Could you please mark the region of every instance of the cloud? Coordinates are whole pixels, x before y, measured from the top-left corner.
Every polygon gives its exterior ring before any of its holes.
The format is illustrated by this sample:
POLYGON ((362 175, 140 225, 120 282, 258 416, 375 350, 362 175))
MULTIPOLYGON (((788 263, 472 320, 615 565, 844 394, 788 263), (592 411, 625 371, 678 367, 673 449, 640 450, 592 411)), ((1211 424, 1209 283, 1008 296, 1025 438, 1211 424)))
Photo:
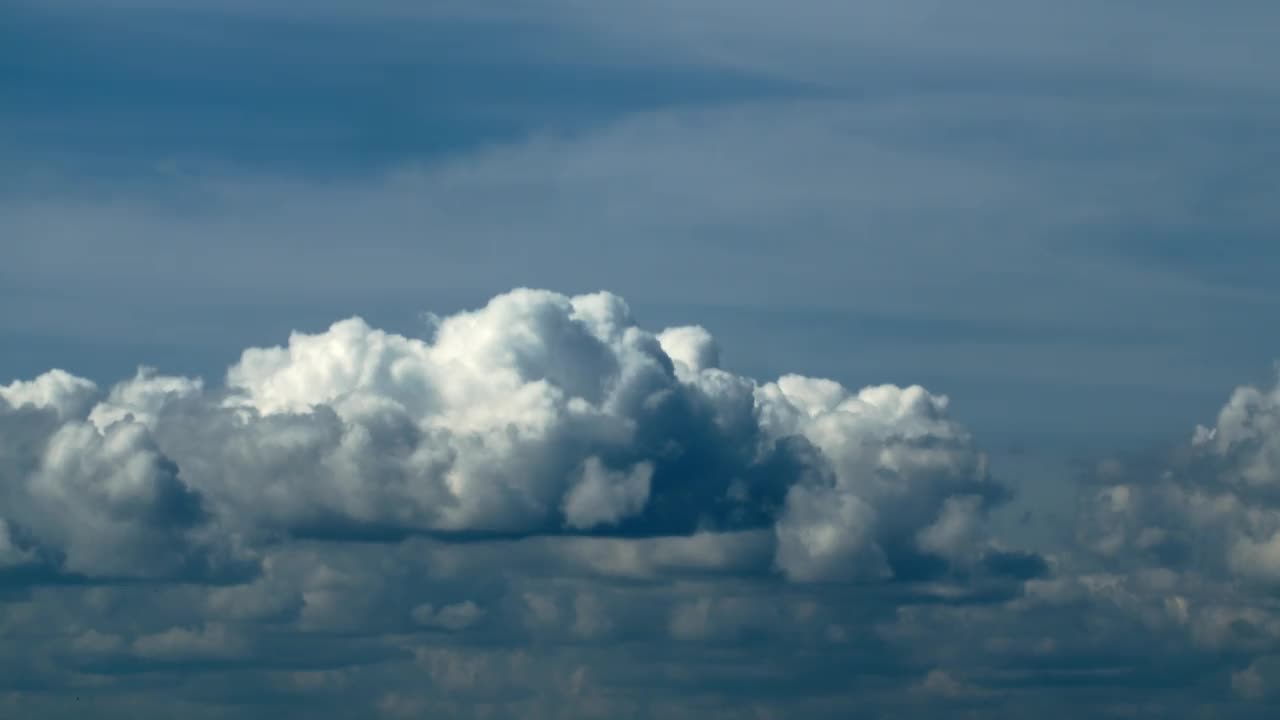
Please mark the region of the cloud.
POLYGON ((979 522, 985 504, 999 500, 1005 491, 988 477, 985 457, 974 448, 966 431, 946 417, 947 398, 931 395, 921 387, 870 386, 855 394, 830 381, 788 376, 760 388, 762 422, 776 436, 802 436, 819 452, 821 470, 788 489, 785 511, 778 525, 780 567, 792 577, 808 579, 902 574, 926 552, 940 557, 982 547, 981 537, 959 537, 959 527, 979 522), (956 541, 945 548, 937 542, 940 534, 950 532, 956 541))
MULTIPOLYGON (((779 632, 770 585, 932 580, 994 574, 973 561, 996 550, 982 530, 984 512, 1004 495, 966 431, 947 417, 948 401, 919 387, 874 386, 854 393, 835 382, 794 375, 763 383, 724 370, 711 334, 697 325, 645 331, 622 299, 609 293, 570 296, 519 288, 472 310, 438 318, 427 338, 395 334, 352 317, 316 334, 294 333, 282 346, 245 349, 218 386, 145 368, 105 390, 59 370, 5 386, 0 405, 5 503, 0 508, 0 577, 37 595, 81 587, 39 613, 79 612, 86 620, 57 644, 92 671, 194 664, 304 666, 305 644, 332 632, 369 638, 369 649, 334 640, 339 667, 375 650, 377 636, 435 634, 460 647, 450 650, 392 643, 417 658, 447 693, 479 691, 488 662, 467 654, 473 642, 508 643, 514 634, 556 643, 666 637, 689 643, 732 643, 779 632), (175 589, 146 598, 146 621, 125 621, 110 614, 138 582, 175 589), (621 581, 649 587, 640 600, 610 586, 621 581), (275 641, 249 642, 267 627, 275 641)), ((815 636, 842 632, 807 601, 787 604, 815 636)))
POLYGON ((0 386, 0 396, 12 409, 20 409, 27 406, 37 409, 51 409, 61 418, 69 418, 79 415, 88 405, 97 391, 97 387, 92 381, 74 376, 60 369, 53 369, 30 381, 15 381, 6 386, 0 386))
MULTIPOLYGON (((742 421, 712 415, 719 398, 680 382, 655 336, 637 329, 621 299, 605 294, 569 298, 539 291, 517 291, 494 299, 482 309, 442 319, 432 342, 385 333, 356 320, 341 321, 319 336, 293 335, 287 348, 250 349, 229 372, 225 408, 246 418, 227 431, 259 443, 271 427, 288 425, 292 453, 310 456, 318 467, 308 477, 313 508, 280 507, 297 522, 322 522, 325 515, 352 522, 427 531, 527 533, 565 525, 584 531, 632 519, 636 527, 668 521, 644 510, 663 499, 650 494, 719 493, 733 472, 748 473, 754 461, 756 437, 732 437, 742 421), (703 471, 701 477, 679 477, 693 467, 703 471)), ((278 492, 265 497, 259 507, 296 502, 301 493, 278 492)))
MULTIPOLYGON (((75 573, 175 571, 187 556, 174 541, 211 522, 232 546, 243 536, 388 534, 523 535, 568 531, 610 535, 683 535, 702 529, 723 532, 777 526, 779 568, 793 579, 856 578, 861 556, 881 558, 875 573, 888 577, 914 556, 934 552, 914 537, 937 523, 976 522, 985 502, 1001 495, 965 431, 946 417, 947 401, 918 387, 879 386, 853 394, 834 382, 789 375, 765 385, 718 369, 714 339, 700 327, 673 328, 654 335, 636 325, 625 302, 608 292, 570 297, 520 289, 494 298, 482 308, 442 318, 430 340, 379 331, 359 319, 342 320, 320 334, 293 333, 287 346, 248 349, 227 371, 225 388, 208 392, 201 380, 160 375, 147 367, 115 386, 80 419, 68 418, 42 441, 37 467, 24 478, 30 514, 10 519, 40 529, 75 573)), ((57 372, 7 388, 7 397, 34 398, 61 414, 93 386, 57 372)))
POLYGON ((1235 390, 1212 426, 1197 426, 1191 441, 1160 463, 1109 461, 1099 465, 1082 503, 1079 529, 1081 541, 1093 552, 1118 566, 1138 564, 1200 573, 1219 580, 1228 579, 1268 583, 1280 580, 1280 496, 1276 484, 1280 476, 1280 390, 1243 386, 1235 390))
POLYGON ((145 426, 128 420, 101 427, 68 415, 93 389, 92 384, 54 370, 31 382, 10 384, 0 407, 0 429, 7 441, 0 445, 4 481, 6 547, 27 559, 39 558, 41 563, 72 575, 100 578, 166 578, 234 573, 242 563, 233 549, 236 539, 221 535, 208 516, 202 495, 182 478, 179 467, 162 452, 145 426), (22 541, 15 549, 15 533, 22 541), (17 409, 9 402, 22 402, 17 409))
POLYGON ((465 601, 460 603, 451 604, 437 609, 430 604, 425 604, 415 607, 412 613, 413 620, 421 625, 429 626, 451 631, 461 631, 473 625, 481 619, 486 612, 472 601, 465 601))
MULTIPOLYGON (((534 5, 506 2, 479 9, 466 3, 444 2, 425 5, 404 0, 378 0, 355 8, 343 2, 316 2, 310 21, 388 20, 418 28, 425 22, 453 22, 465 28, 481 20, 497 26, 530 23, 546 32, 558 29, 557 37, 578 51, 580 62, 597 63, 608 57, 635 62, 732 67, 831 85, 848 82, 849 69, 865 58, 893 58, 909 54, 954 64, 1013 63, 1050 70, 1073 66, 1081 72, 1111 68, 1172 78, 1265 87, 1266 60, 1271 57, 1266 35, 1256 29, 1275 16, 1267 3, 1249 2, 1213 13, 1195 3, 1173 2, 1157 17, 1139 7, 1123 7, 1092 0, 1066 7, 1046 1, 981 0, 960 11, 938 0, 872 1, 853 6, 831 0, 802 0, 782 9, 763 1, 704 0, 692 5, 663 0, 640 7, 617 1, 552 0, 534 5), (1124 50, 1123 39, 1140 38, 1148 52, 1141 64, 1124 50)), ((116 11, 197 11, 206 15, 247 18, 293 18, 298 12, 289 3, 198 0, 113 0, 105 6, 116 11)), ((104 3, 61 0, 46 5, 83 12, 103 9, 104 3)))
POLYGON ((9 635, 0 668, 20 667, 19 651, 44 658, 29 680, 67 688, 66 672, 97 678, 102 687, 137 688, 149 673, 185 672, 203 686, 179 691, 184 698, 243 693, 245 702, 303 703, 328 691, 308 678, 340 678, 343 711, 464 715, 483 705, 498 716, 651 714, 685 693, 684 712, 731 696, 735 707, 802 716, 906 702, 923 716, 951 707, 1060 717, 1044 693, 1066 685, 1088 689, 1090 709, 1113 709, 1122 689, 1154 688, 1152 712, 1176 715, 1178 687, 1218 693, 1222 713, 1265 707, 1280 641, 1280 617, 1273 608, 1280 506, 1271 488, 1278 402, 1275 388, 1236 390, 1213 423, 1167 453, 1103 461, 1078 479, 1074 533, 1040 555, 1020 548, 988 521, 1010 494, 944 397, 919 386, 872 385, 855 391, 830 380, 793 375, 762 382, 724 370, 715 341, 703 327, 644 330, 621 298, 608 293, 573 296, 522 288, 440 319, 422 338, 392 333, 353 318, 273 347, 247 348, 218 385, 144 368, 105 391, 59 371, 4 386, 0 410, 4 504, 0 506, 0 627, 9 635))
POLYGON ((567 20, 603 34, 633 54, 694 63, 733 67, 838 88, 862 79, 856 70, 869 60, 890 61, 908 55, 917 59, 916 73, 943 63, 958 74, 966 67, 983 68, 990 83, 992 65, 1015 64, 1025 71, 1043 73, 1044 83, 1064 82, 1063 75, 1073 72, 1085 76, 1106 71, 1150 83, 1150 79, 1255 90, 1266 88, 1264 67, 1270 48, 1249 23, 1274 19, 1274 8, 1262 3, 1248 3, 1230 12, 1209 12, 1194 3, 1172 2, 1157 16, 1140 7, 1121 7, 1093 0, 1066 6, 1046 1, 983 0, 960 9, 939 0, 877 1, 851 5, 831 0, 805 0, 782 9, 768 2, 702 1, 691 6, 670 0, 638 6, 617 2, 592 3, 570 0, 562 4, 575 11, 567 20), (1124 48, 1124 39, 1141 36, 1145 53, 1140 64, 1124 48))
POLYGON ((1233 690, 1244 698, 1255 701, 1262 700, 1276 693, 1276 682, 1280 677, 1280 656, 1271 655, 1259 658, 1250 663, 1248 667, 1231 675, 1231 686, 1233 690))
POLYGON ((225 626, 214 625, 195 629, 179 627, 171 628, 163 632, 141 636, 132 643, 133 652, 143 658, 167 661, 222 659, 234 657, 245 652, 246 643, 229 632, 225 626))
POLYGON ((120 383, 113 387, 107 398, 94 405, 88 417, 89 422, 104 432, 111 425, 118 421, 129 421, 154 429, 158 413, 169 403, 199 396, 203 388, 203 380, 169 376, 159 376, 154 368, 140 367, 132 380, 120 383))
POLYGON ((20 546, 13 537, 8 523, 0 518, 0 570, 11 567, 24 565, 35 561, 35 556, 31 549, 20 546))
MULTIPOLYGON (((1101 683, 1106 675, 1125 688, 1147 685, 1201 686, 1196 692, 1232 692, 1245 703, 1264 701, 1272 657, 1280 640, 1280 618, 1271 599, 1277 577, 1276 533, 1280 526, 1280 505, 1270 486, 1276 481, 1271 460, 1278 437, 1276 389, 1244 386, 1235 390, 1210 427, 1199 426, 1186 442, 1157 453, 1102 460, 1079 479, 1074 540, 1052 554, 1053 576, 1028 580, 1023 594, 998 613, 983 608, 974 623, 999 622, 1016 628, 1039 622, 1039 646, 1008 636, 1011 657, 1008 669, 988 668, 992 678, 1016 671, 1022 682, 1044 685, 1066 682, 1101 683), (1072 616, 1081 618, 1091 636, 1071 637, 1072 616), (1084 680, 1084 667, 1094 676, 1084 680)), ((935 528, 945 534, 965 526, 944 515, 935 528)), ((1255 710, 1243 707, 1220 712, 1248 715, 1255 710)))
POLYGON ((939 695, 945 698, 952 700, 980 697, 984 694, 982 690, 968 685, 952 676, 948 671, 933 670, 928 673, 920 684, 920 690, 924 692, 939 695))

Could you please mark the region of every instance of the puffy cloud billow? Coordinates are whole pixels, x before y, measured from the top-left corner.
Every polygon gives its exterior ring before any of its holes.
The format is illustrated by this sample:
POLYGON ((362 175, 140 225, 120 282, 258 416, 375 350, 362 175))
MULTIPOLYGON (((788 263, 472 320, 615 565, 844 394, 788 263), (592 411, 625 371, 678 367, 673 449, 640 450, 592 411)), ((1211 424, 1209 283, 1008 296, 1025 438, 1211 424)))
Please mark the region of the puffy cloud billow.
POLYGON ((441 319, 430 340, 387 333, 353 317, 314 335, 294 333, 285 346, 248 349, 227 372, 225 386, 210 391, 200 379, 164 376, 146 367, 97 398, 94 384, 58 370, 2 388, 7 421, 31 435, 5 451, 6 468, 14 468, 5 520, 68 571, 89 575, 175 573, 211 542, 242 548, 247 540, 280 536, 395 537, 416 534, 469 538, 583 533, 630 537, 773 528, 777 544, 773 568, 795 581, 894 577, 896 566, 925 556, 959 564, 982 554, 981 514, 1001 494, 965 431, 946 416, 947 401, 918 387, 879 386, 853 392, 831 381, 788 375, 766 385, 719 369, 715 340, 701 327, 672 328, 655 335, 638 327, 622 299, 606 293, 573 297, 519 289, 495 298, 481 309, 441 319), (168 562, 146 554, 159 549, 174 556, 168 562))
POLYGON ((1074 535, 1040 556, 996 532, 989 516, 1011 495, 942 396, 917 386, 848 388, 830 380, 789 374, 765 383, 724 370, 715 339, 702 327, 642 329, 623 300, 607 292, 573 297, 524 288, 494 298, 482 308, 434 320, 424 338, 388 333, 352 317, 316 334, 293 333, 282 346, 246 349, 218 383, 145 369, 107 389, 59 369, 0 388, 0 668, 11 678, 0 705, 26 717, 74 713, 67 696, 90 696, 103 717, 236 716, 259 714, 414 717, 839 716, 858 708, 920 718, 958 709, 975 716, 1067 715, 1051 701, 1056 688, 1078 687, 1092 710, 1113 712, 1128 688, 1147 687, 1142 713, 1265 713, 1280 662, 1280 474, 1280 393, 1240 388, 1211 426, 1156 460, 1106 461, 1080 479, 1074 535))

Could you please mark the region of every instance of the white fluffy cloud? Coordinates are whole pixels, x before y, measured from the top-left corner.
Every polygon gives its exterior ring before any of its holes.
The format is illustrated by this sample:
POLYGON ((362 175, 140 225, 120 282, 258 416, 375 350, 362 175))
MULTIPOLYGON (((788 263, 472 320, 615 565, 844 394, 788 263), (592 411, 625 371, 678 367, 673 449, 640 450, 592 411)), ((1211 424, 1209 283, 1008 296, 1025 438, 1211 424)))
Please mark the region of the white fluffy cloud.
POLYGON ((1203 426, 1197 428, 1194 443, 1200 450, 1216 458, 1229 460, 1222 481, 1246 488, 1273 489, 1280 485, 1280 384, 1267 390, 1245 385, 1236 389, 1228 402, 1220 411, 1215 425, 1207 428, 1203 426))
POLYGON ((201 494, 184 480, 179 467, 158 447, 146 426, 127 417, 104 426, 86 421, 84 411, 91 418, 103 416, 103 405, 88 409, 95 386, 56 369, 28 383, 16 382, 6 388, 0 407, 0 463, 6 554, 37 560, 62 572, 94 578, 153 578, 232 572, 242 560, 233 556, 234 538, 224 535, 211 523, 201 494))
POLYGON ((1094 552, 1108 559, 1196 571, 1218 577, 1270 583, 1280 582, 1280 385, 1266 390, 1246 385, 1237 389, 1220 411, 1215 425, 1197 427, 1191 442, 1175 454, 1172 462, 1160 467, 1130 467, 1120 463, 1102 463, 1097 473, 1098 485, 1086 492, 1079 529, 1082 540, 1094 552))
POLYGON ((835 382, 791 375, 757 389, 757 406, 763 425, 772 437, 802 436, 820 451, 824 467, 788 489, 785 510, 778 524, 779 549, 778 564, 787 575, 799 579, 879 577, 893 575, 885 550, 914 550, 947 556, 979 545, 976 531, 961 533, 959 529, 977 525, 982 512, 982 493, 997 493, 999 488, 988 480, 985 457, 975 450, 965 430, 946 417, 947 398, 932 395, 920 387, 877 386, 853 394, 835 382), (940 533, 951 533, 954 543, 938 543, 940 533))
POLYGON ((30 532, 61 559, 64 570, 90 575, 173 574, 189 563, 201 542, 237 546, 248 536, 414 532, 519 535, 571 531, 622 535, 672 535, 776 526, 776 568, 796 581, 893 576, 898 565, 922 553, 953 559, 961 546, 981 550, 982 499, 998 494, 966 432, 947 417, 947 400, 917 387, 878 386, 852 393, 835 382, 792 375, 764 384, 720 370, 714 338, 702 327, 673 328, 654 334, 637 327, 624 300, 604 292, 574 297, 524 288, 495 298, 482 308, 440 319, 431 339, 412 338, 372 328, 360 319, 343 320, 318 335, 294 333, 286 346, 248 349, 227 372, 225 388, 209 391, 200 379, 165 376, 145 367, 88 407, 94 384, 57 371, 3 388, 6 403, 51 411, 57 418, 26 457, 7 457, 7 474, 23 496, 5 520, 30 532))
POLYGON ((1280 576, 1280 494, 1276 493, 1280 453, 1280 391, 1247 386, 1236 389, 1211 426, 1197 428, 1190 441, 1157 458, 1102 461, 1080 486, 1074 551, 1060 553, 1058 578, 1030 583, 1022 608, 1073 606, 1097 625, 1131 626, 1112 641, 1118 646, 1158 648, 1183 667, 1218 667, 1226 657, 1230 672, 1220 677, 1220 687, 1249 702, 1263 702, 1280 637, 1280 615, 1272 598, 1280 576))
MULTIPOLYGON (((0 594, 0 629, 11 647, 105 683, 133 683, 120 669, 187 673, 215 694, 246 681, 249 695, 330 701, 350 710, 465 715, 481 706, 497 716, 710 713, 710 706, 653 704, 650 677, 682 692, 749 678, 731 689, 739 706, 802 715, 909 701, 925 717, 954 707, 1060 717, 1035 689, 1206 684, 1232 716, 1264 716, 1280 648, 1280 617, 1271 598, 1276 571, 1275 503, 1259 461, 1274 443, 1272 391, 1239 391, 1213 426, 1160 463, 1105 462, 1081 484, 1077 536, 1045 559, 1007 549, 983 519, 1003 491, 942 397, 916 387, 872 386, 855 392, 829 381, 791 375, 764 384, 729 373, 705 354, 706 331, 644 333, 614 297, 575 298, 521 291, 439 324, 478 332, 453 347, 488 348, 479 358, 458 351, 442 361, 443 336, 421 340, 385 334, 352 320, 279 348, 247 351, 223 388, 145 370, 103 393, 66 375, 10 385, 0 407, 5 503, 0 508, 0 583, 27 583, 29 596, 0 594), (215 572, 256 560, 252 577, 215 572), (224 688, 203 667, 235 674, 224 688), (568 352, 551 338, 577 338, 576 352, 568 352)), ((1150 709, 1176 716, 1178 698, 1165 694, 1150 709)), ((27 660, 0 650, 0 667, 16 672, 27 660)))
POLYGON ((89 380, 77 377, 59 369, 53 369, 30 381, 17 380, 6 386, 0 386, 0 395, 13 409, 28 406, 40 409, 51 409, 61 418, 75 417, 86 408, 97 391, 96 385, 89 380))
MULTIPOLYGON (((643 330, 620 298, 604 293, 573 297, 518 289, 471 311, 438 319, 429 338, 387 333, 353 317, 316 334, 294 333, 283 346, 246 349, 218 386, 145 368, 106 390, 59 371, 0 388, 0 581, 30 593, 30 599, 0 612, 0 630, 77 620, 48 638, 22 636, 58 662, 91 674, 117 668, 268 667, 288 670, 271 692, 311 692, 310 672, 371 694, 364 707, 430 708, 447 699, 461 715, 478 696, 561 708, 565 692, 604 717, 623 707, 602 686, 635 684, 641 671, 558 662, 544 653, 519 666, 527 676, 494 686, 482 673, 491 661, 503 667, 512 646, 603 648, 622 641, 649 649, 645 669, 712 683, 723 649, 763 640, 815 653, 870 653, 879 641, 870 629, 901 603, 1005 603, 1045 567, 1038 556, 1008 552, 992 537, 984 516, 1004 494, 966 430, 949 417, 948 399, 919 387, 873 386, 854 391, 832 381, 790 374, 766 383, 723 370, 715 340, 700 326, 643 330), (435 694, 406 695, 425 673, 435 694), (553 687, 531 681, 542 672, 553 687)), ((829 684, 825 670, 800 664, 777 677, 809 673, 829 684)))
POLYGON ((154 429, 158 414, 167 404, 184 399, 198 397, 203 389, 203 381, 199 379, 158 375, 154 368, 141 367, 132 380, 120 383, 112 388, 107 398, 94 405, 88 417, 89 421, 104 433, 112 423, 124 420, 140 424, 154 429))

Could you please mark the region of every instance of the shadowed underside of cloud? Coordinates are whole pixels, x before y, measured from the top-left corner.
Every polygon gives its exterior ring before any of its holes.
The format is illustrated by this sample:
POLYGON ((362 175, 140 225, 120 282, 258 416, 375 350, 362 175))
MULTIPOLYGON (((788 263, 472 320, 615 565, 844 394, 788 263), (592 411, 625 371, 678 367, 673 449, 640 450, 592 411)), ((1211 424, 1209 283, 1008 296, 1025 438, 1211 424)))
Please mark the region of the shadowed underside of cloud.
POLYGON ((103 716, 225 716, 279 705, 303 718, 325 715, 564 717, 795 715, 825 717, 868 706, 923 717, 957 706, 978 716, 1065 715, 1051 701, 1055 688, 1073 687, 1086 707, 1113 710, 1140 692, 1151 714, 1191 713, 1207 696, 1215 712, 1264 715, 1280 654, 1280 611, 1271 595, 1280 577, 1280 393, 1254 388, 1238 389, 1212 426, 1157 463, 1108 461, 1080 480, 1074 536, 1042 556, 996 535, 987 517, 1009 495, 942 397, 919 387, 873 386, 854 391, 832 381, 789 374, 765 383, 722 370, 716 340, 700 326, 643 330, 619 296, 520 289, 496 297, 479 309, 436 318, 423 338, 384 332, 355 317, 275 347, 246 349, 218 386, 145 368, 105 391, 60 369, 0 387, 0 664, 14 712, 58 715, 69 692, 92 693, 103 716), (155 691, 177 677, 178 690, 155 691))

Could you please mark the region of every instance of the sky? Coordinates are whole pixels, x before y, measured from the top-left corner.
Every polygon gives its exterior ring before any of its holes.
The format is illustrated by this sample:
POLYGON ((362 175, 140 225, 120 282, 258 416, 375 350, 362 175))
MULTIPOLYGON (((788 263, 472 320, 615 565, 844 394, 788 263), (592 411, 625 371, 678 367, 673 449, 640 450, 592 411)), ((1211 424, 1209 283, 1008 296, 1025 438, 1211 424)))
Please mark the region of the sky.
POLYGON ((770 718, 1273 717, 1280 696, 1280 391, 1277 387, 1280 151, 1279 6, 1264 0, 893 1, 339 0, 0 0, 0 714, 19 717, 770 718))

